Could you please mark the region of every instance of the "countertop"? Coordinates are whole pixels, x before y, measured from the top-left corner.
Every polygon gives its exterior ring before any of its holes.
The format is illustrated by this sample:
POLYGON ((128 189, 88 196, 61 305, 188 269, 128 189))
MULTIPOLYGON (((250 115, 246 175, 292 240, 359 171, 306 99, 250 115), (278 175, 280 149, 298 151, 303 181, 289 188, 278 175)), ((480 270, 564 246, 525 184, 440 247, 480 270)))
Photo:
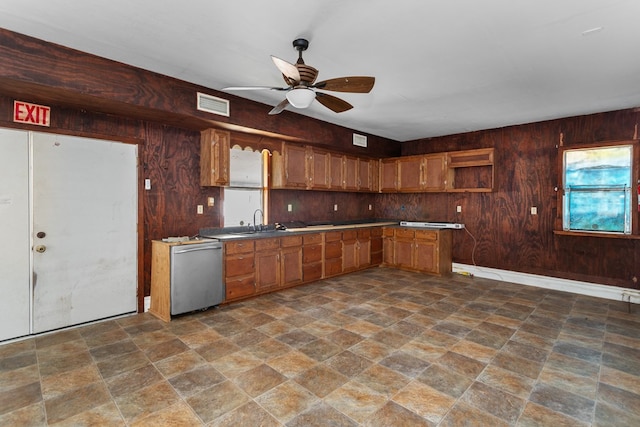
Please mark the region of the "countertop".
POLYGON ((229 232, 224 232, 222 229, 221 232, 201 230, 200 236, 209 239, 215 239, 222 241, 245 239, 255 239, 279 237, 316 232, 323 232, 337 230, 352 229, 370 227, 377 227, 393 225, 399 225, 398 221, 383 221, 379 222, 360 223, 348 224, 331 224, 313 225, 297 228, 288 228, 285 230, 271 230, 253 232, 249 231, 229 232))

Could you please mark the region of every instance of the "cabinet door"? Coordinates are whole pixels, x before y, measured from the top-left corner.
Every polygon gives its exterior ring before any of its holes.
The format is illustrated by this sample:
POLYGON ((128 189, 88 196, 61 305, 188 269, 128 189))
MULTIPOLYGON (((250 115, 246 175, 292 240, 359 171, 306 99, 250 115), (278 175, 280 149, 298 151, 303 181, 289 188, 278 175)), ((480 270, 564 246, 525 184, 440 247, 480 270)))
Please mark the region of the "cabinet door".
POLYGON ((359 229, 357 233, 358 244, 357 247, 357 268, 368 268, 371 264, 371 229, 359 229))
POLYGON ((281 249, 281 267, 282 271, 281 276, 281 286, 287 286, 303 282, 302 253, 302 246, 294 247, 281 249))
POLYGON ((383 263, 388 266, 395 266, 394 249, 394 237, 383 237, 383 263))
POLYGON ((414 260, 414 240, 404 239, 396 239, 394 246, 394 257, 395 265, 401 268, 414 268, 415 263, 414 260))
POLYGON ((416 192, 422 190, 422 184, 423 180, 422 176, 423 170, 423 156, 412 156, 398 159, 398 191, 403 192, 416 192))
POLYGON ((208 129, 201 132, 200 180, 202 186, 221 186, 228 185, 229 181, 229 168, 230 132, 212 129, 208 129))
POLYGON ((305 188, 307 185, 307 156, 305 147, 293 145, 284 145, 284 169, 285 187, 296 187, 305 188))
POLYGON ((414 263, 413 267, 421 271, 432 273, 439 273, 438 258, 438 249, 437 242, 431 241, 415 240, 415 250, 414 263))
POLYGON ((398 165, 397 159, 384 159, 380 161, 379 184, 379 192, 393 192, 397 191, 397 171, 398 165))
POLYGON ((350 156, 344 156, 344 183, 345 181, 344 189, 354 191, 358 189, 358 158, 350 156))
POLYGON ((423 175, 424 179, 423 186, 423 190, 428 191, 444 191, 445 187, 446 170, 445 166, 446 166, 445 160, 446 156, 445 154, 435 154, 433 155, 428 155, 424 156, 424 168, 423 175))
POLYGON ((358 164, 357 168, 358 170, 358 191, 372 191, 372 180, 371 165, 369 159, 365 159, 359 158, 357 162, 358 164))
POLYGON ((345 156, 333 153, 329 153, 330 161, 330 189, 344 189, 344 157, 345 156))
POLYGON ((342 245, 342 268, 343 272, 346 272, 356 270, 358 261, 357 254, 357 242, 356 238, 351 240, 343 240, 342 245))
POLYGON ((258 292, 278 287, 280 284, 280 254, 278 250, 273 251, 256 252, 255 256, 256 274, 256 287, 258 292))
POLYGON ((309 152, 308 159, 309 157, 309 187, 313 189, 328 189, 330 186, 330 155, 326 151, 308 148, 309 152))

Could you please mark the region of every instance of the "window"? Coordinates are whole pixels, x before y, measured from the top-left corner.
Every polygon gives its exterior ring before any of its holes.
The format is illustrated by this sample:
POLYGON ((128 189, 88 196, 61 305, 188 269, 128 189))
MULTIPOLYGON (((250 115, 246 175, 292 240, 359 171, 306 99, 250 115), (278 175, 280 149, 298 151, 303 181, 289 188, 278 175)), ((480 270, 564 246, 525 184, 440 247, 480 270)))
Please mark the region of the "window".
MULTIPOLYGON (((253 225, 254 212, 259 209, 265 212, 267 190, 265 186, 265 154, 249 149, 243 150, 235 145, 230 151, 230 185, 224 189, 223 216, 223 226, 253 225)), ((258 213, 255 221, 267 220, 258 213)))
POLYGON ((566 149, 562 152, 563 160, 562 180, 563 184, 562 219, 563 230, 568 231, 601 232, 610 233, 632 234, 632 204, 633 194, 632 190, 633 170, 633 144, 570 149, 566 149))

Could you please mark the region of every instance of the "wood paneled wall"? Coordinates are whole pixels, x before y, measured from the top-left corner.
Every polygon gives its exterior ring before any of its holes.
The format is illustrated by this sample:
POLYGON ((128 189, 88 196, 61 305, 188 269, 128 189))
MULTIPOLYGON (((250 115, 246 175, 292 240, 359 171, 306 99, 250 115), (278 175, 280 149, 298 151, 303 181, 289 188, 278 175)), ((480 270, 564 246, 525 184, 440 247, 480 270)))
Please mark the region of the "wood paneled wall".
MULTIPOLYGON (((139 200, 143 208, 143 295, 149 295, 151 240, 172 236, 195 235, 200 228, 221 226, 221 188, 199 187, 200 130, 210 127, 232 129, 232 144, 276 147, 282 139, 359 155, 378 157, 400 155, 400 143, 376 136, 369 136, 369 148, 352 146, 353 130, 312 119, 288 111, 275 117, 267 114, 271 107, 243 99, 36 39, 0 29, 0 126, 115 140, 139 144, 140 179, 150 178, 152 189, 142 193, 139 200), (51 106, 51 128, 13 124, 12 108, 14 99, 51 106), (231 117, 212 117, 195 109, 196 94, 199 91, 231 99, 231 117), (203 215, 195 214, 198 203, 205 206, 203 215), (211 196, 215 199, 214 207, 207 207, 206 199, 211 196)), ((359 218, 359 213, 347 194, 332 194, 317 199, 310 192, 295 196, 297 220, 307 216, 315 220, 333 219, 341 213, 348 219, 359 218), (337 214, 328 214, 329 207, 336 203, 343 207, 337 214), (322 206, 327 215, 318 215, 318 206, 322 206)), ((273 197, 272 222, 293 219, 279 201, 291 202, 291 196, 273 197)), ((361 195, 364 201, 357 206, 368 205, 374 196, 361 195)))
POLYGON ((639 288, 640 270, 640 240, 557 235, 553 233, 557 213, 557 198, 561 194, 554 189, 559 185, 557 148, 562 133, 564 146, 634 138, 640 117, 640 109, 610 112, 476 132, 413 141, 402 144, 402 154, 407 155, 476 148, 495 147, 495 191, 491 193, 468 193, 401 195, 379 195, 377 216, 402 219, 463 222, 478 242, 475 251, 472 237, 464 231, 454 232, 453 258, 456 262, 516 271, 553 276, 633 288, 639 288), (530 215, 531 206, 538 207, 538 215, 530 215), (456 214, 456 206, 462 206, 462 213, 456 214))
POLYGON ((368 194, 277 190, 271 195, 271 221, 318 221, 381 218, 464 222, 477 241, 475 252, 472 238, 464 231, 454 232, 454 261, 504 269, 578 279, 635 288, 640 274, 640 244, 634 240, 557 236, 552 233, 556 213, 557 145, 561 131, 567 144, 632 138, 640 113, 632 110, 598 114, 479 132, 400 143, 371 135, 367 150, 351 145, 352 130, 287 112, 275 117, 266 115, 270 107, 24 36, 0 29, 0 126, 14 127, 11 113, 14 99, 54 106, 50 131, 140 144, 140 179, 151 178, 152 189, 143 193, 140 200, 144 207, 144 294, 148 296, 150 275, 150 241, 168 236, 196 234, 199 228, 220 225, 220 189, 199 187, 199 130, 211 126, 233 129, 232 140, 255 143, 266 137, 270 145, 278 138, 364 156, 385 157, 488 147, 494 147, 496 159, 496 191, 491 193, 419 194, 368 194), (231 99, 232 117, 212 119, 195 110, 195 94, 198 90, 231 99), (196 204, 205 204, 205 215, 195 215, 196 204), (206 207, 206 199, 211 195, 217 202, 213 208, 206 207), (530 206, 538 206, 538 216, 529 215, 530 206), (286 206, 291 203, 295 207, 292 213, 287 212, 286 206), (455 214, 456 205, 462 205, 462 214, 455 214), (340 207, 337 213, 332 210, 335 203, 340 207), (373 204, 374 210, 368 211, 368 204, 373 204))

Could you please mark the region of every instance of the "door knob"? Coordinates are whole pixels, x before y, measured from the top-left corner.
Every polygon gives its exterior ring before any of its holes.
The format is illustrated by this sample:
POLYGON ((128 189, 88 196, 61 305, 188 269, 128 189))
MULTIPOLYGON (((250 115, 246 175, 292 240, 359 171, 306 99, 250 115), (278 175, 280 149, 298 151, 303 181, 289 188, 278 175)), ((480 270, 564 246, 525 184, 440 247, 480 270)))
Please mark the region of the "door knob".
POLYGON ((35 247, 35 251, 40 253, 44 253, 46 250, 46 246, 44 245, 38 245, 35 247))

